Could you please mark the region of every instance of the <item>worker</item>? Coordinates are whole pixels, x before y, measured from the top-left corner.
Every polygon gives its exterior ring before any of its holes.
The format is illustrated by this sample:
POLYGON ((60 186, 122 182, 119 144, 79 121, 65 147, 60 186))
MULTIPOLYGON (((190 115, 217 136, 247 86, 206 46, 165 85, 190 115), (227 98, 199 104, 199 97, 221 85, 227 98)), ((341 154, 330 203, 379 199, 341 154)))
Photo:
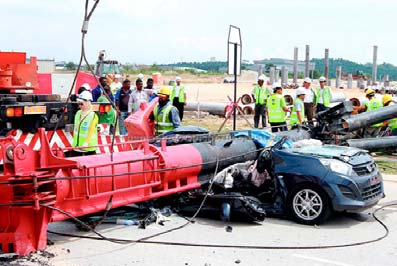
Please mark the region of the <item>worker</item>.
POLYGON ((96 147, 98 144, 98 136, 97 132, 98 118, 97 114, 92 110, 92 94, 88 91, 83 91, 80 95, 79 93, 77 100, 80 110, 76 113, 74 121, 74 132, 72 146, 75 147, 80 147, 75 149, 71 152, 71 156, 78 156, 91 155, 96 153, 96 147))
MULTIPOLYGON (((101 124, 105 124, 109 125, 109 133, 113 135, 115 132, 115 127, 114 127, 116 120, 116 113, 115 108, 111 107, 110 111, 107 112, 103 114, 99 114, 98 118, 98 123, 101 124)), ((114 97, 109 86, 105 86, 104 88, 104 92, 97 100, 98 103, 109 103, 112 98, 114 97), (106 94, 107 96, 104 95, 106 94)))
POLYGON ((155 121, 155 136, 162 134, 166 132, 174 129, 180 126, 181 122, 178 109, 171 104, 170 99, 170 89, 167 87, 162 87, 158 94, 159 98, 158 103, 154 108, 153 113, 150 117, 150 119, 155 121))
POLYGON ((309 124, 313 126, 314 124, 313 120, 314 114, 315 105, 316 101, 316 95, 314 90, 310 87, 311 85, 311 79, 307 77, 304 79, 303 86, 307 91, 307 92, 304 99, 304 111, 307 118, 309 124))
POLYGON ((262 118, 262 127, 265 128, 266 126, 266 103, 267 99, 269 96, 268 88, 264 85, 265 76, 261 74, 258 78, 257 84, 254 88, 252 92, 252 96, 255 102, 254 115, 254 127, 258 129, 260 117, 262 118))
POLYGON ((315 103, 316 109, 316 113, 328 110, 332 97, 332 92, 330 88, 331 87, 326 86, 326 78, 322 75, 319 79, 320 86, 316 90, 316 105, 315 103))
MULTIPOLYGON (((377 109, 382 107, 382 104, 380 100, 379 100, 375 97, 375 93, 373 89, 370 88, 366 90, 366 96, 368 100, 365 104, 364 109, 367 112, 373 111, 377 109)), ((382 123, 382 122, 375 124, 368 127, 364 129, 363 136, 366 137, 376 137, 379 133, 381 129, 382 123)))
MULTIPOLYGON (((392 136, 397 136, 397 117, 392 119, 391 119, 387 121, 383 122, 383 126, 385 126, 387 125, 391 131, 392 136)), ((390 94, 385 94, 382 99, 384 107, 385 106, 389 106, 394 105, 394 102, 392 100, 392 95, 390 94)))
POLYGON ((150 97, 150 93, 147 91, 143 90, 143 82, 141 79, 137 79, 135 83, 136 83, 136 87, 131 93, 129 98, 128 107, 128 113, 130 114, 139 110, 141 103, 145 102, 149 102, 148 101, 150 97))
POLYGON ((127 79, 123 81, 122 86, 116 93, 115 98, 115 100, 117 111, 119 118, 119 134, 122 135, 127 135, 127 130, 124 124, 124 120, 128 117, 128 105, 130 97, 131 92, 132 92, 130 88, 131 84, 130 80, 127 79))
POLYGON ((143 73, 139 73, 137 76, 137 79, 139 79, 143 81, 144 79, 144 74, 143 73))
POLYGON ((92 90, 92 94, 93 102, 96 102, 98 98, 102 95, 102 90, 103 86, 104 87, 108 85, 106 77, 101 77, 99 78, 99 82, 102 86, 102 88, 99 84, 92 90))
POLYGON ((154 83, 153 78, 148 78, 146 82, 146 86, 142 89, 145 91, 149 94, 149 100, 148 100, 149 102, 155 98, 157 97, 156 90, 154 86, 154 83))
POLYGON ((283 131, 287 131, 286 118, 286 112, 290 112, 290 110, 286 107, 286 103, 284 98, 282 94, 282 87, 280 83, 274 83, 273 86, 273 91, 274 93, 268 98, 267 103, 267 110, 269 122, 271 126, 272 130, 272 132, 277 132, 278 130, 283 131))
POLYGON ((184 107, 186 104, 186 88, 183 86, 181 86, 181 81, 182 81, 181 77, 177 76, 175 79, 176 81, 176 85, 173 86, 170 97, 170 100, 173 106, 174 106, 178 109, 181 122, 183 119, 184 107))
POLYGON ((293 128, 298 127, 302 125, 304 120, 304 105, 303 101, 307 92, 306 88, 300 87, 299 87, 296 92, 296 98, 294 102, 290 118, 290 124, 291 128, 293 128))
POLYGON ((121 84, 120 80, 122 76, 119 74, 115 74, 114 77, 113 82, 109 85, 113 96, 114 95, 115 95, 118 90, 122 87, 122 82, 121 84))

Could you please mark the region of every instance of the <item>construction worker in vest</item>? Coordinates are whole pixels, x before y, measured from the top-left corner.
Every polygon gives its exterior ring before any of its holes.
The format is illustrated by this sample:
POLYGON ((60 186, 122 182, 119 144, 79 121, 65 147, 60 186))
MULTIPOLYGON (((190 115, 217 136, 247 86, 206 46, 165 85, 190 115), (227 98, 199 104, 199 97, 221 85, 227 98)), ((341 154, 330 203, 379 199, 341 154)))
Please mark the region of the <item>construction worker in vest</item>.
POLYGON ((158 94, 159 98, 158 103, 154 108, 153 113, 150 117, 150 119, 155 121, 155 135, 157 136, 166 132, 174 129, 182 125, 181 124, 178 109, 172 105, 169 99, 170 95, 170 89, 167 87, 162 87, 158 94))
POLYGON ((260 117, 262 118, 262 127, 265 128, 266 126, 266 103, 267 99, 269 96, 268 88, 264 85, 265 76, 264 75, 260 75, 257 80, 258 85, 254 87, 252 92, 252 96, 255 102, 254 117, 254 127, 258 129, 260 117))
POLYGON ((303 86, 307 91, 304 101, 305 113, 306 116, 309 124, 313 126, 314 124, 313 120, 314 116, 314 112, 316 100, 316 94, 314 90, 310 87, 311 85, 311 79, 307 77, 304 79, 303 86))
POLYGON ((181 77, 178 76, 175 78, 176 84, 177 85, 173 86, 170 97, 170 100, 173 106, 174 106, 178 109, 181 122, 183 119, 184 107, 186 104, 186 88, 183 86, 181 86, 181 77))
POLYGON ((80 110, 76 113, 74 121, 74 132, 72 146, 77 148, 71 152, 70 156, 78 156, 91 155, 96 153, 98 142, 98 136, 97 132, 98 118, 97 114, 93 111, 91 103, 93 99, 92 94, 88 91, 84 91, 78 95, 77 102, 79 106, 80 110))
POLYGON ((274 83, 273 86, 273 91, 274 93, 268 98, 267 103, 267 110, 269 122, 271 126, 272 130, 272 132, 277 132, 278 130, 283 131, 287 131, 286 116, 286 112, 290 112, 290 110, 286 107, 286 103, 284 98, 282 94, 282 87, 280 83, 274 83))
POLYGON ((320 87, 316 89, 316 113, 328 110, 332 97, 332 93, 330 87, 326 86, 326 78, 323 76, 322 75, 319 79, 320 87))
MULTIPOLYGON (((393 136, 397 136, 397 118, 394 118, 387 121, 383 122, 383 126, 387 126, 390 128, 392 135, 393 136)), ((392 95, 388 94, 385 94, 382 99, 383 103, 384 107, 394 105, 393 98, 392 100, 392 95)))
MULTIPOLYGON (((375 97, 375 93, 373 89, 367 89, 366 92, 366 96, 368 100, 365 104, 364 108, 366 112, 369 112, 377 109, 383 107, 382 102, 375 97)), ((379 133, 381 129, 382 125, 382 122, 380 122, 364 129, 363 136, 364 137, 376 137, 379 133)))
POLYGON ((304 105, 303 101, 307 92, 305 88, 301 87, 299 87, 296 92, 296 98, 294 102, 290 118, 290 123, 291 129, 294 128, 298 127, 298 128, 303 124, 304 118, 304 105))

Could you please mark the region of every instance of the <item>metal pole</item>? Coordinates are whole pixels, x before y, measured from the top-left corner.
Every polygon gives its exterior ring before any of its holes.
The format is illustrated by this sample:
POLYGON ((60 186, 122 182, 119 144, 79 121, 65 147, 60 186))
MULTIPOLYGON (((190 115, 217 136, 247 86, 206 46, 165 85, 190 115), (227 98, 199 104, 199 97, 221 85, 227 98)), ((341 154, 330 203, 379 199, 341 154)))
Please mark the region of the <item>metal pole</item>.
POLYGON ((329 73, 329 49, 327 48, 325 49, 324 66, 324 75, 327 81, 327 85, 330 86, 329 73))
POLYGON ((309 58, 310 46, 308 45, 306 45, 305 61, 305 77, 309 77, 309 58))
POLYGON ((375 45, 373 48, 373 59, 372 76, 372 85, 375 85, 376 81, 377 71, 377 48, 379 48, 375 45))
POLYGON ((298 47, 295 47, 294 50, 294 63, 293 70, 294 72, 293 77, 293 83, 296 84, 297 84, 298 74, 298 47))
MULTIPOLYGON (((234 103, 238 102, 237 101, 237 43, 235 43, 234 46, 234 103)), ((237 113, 236 106, 234 106, 233 115, 233 131, 237 130, 236 129, 236 119, 237 113)))

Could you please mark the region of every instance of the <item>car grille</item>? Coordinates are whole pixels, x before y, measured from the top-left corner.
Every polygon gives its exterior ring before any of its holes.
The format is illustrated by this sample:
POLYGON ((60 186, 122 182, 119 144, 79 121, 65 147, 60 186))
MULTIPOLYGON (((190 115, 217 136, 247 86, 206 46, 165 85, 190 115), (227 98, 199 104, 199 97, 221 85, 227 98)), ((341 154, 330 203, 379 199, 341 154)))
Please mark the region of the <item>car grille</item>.
POLYGON ((361 194, 364 201, 369 200, 378 196, 382 193, 381 187, 381 183, 373 185, 372 185, 365 188, 364 189, 361 194))
POLYGON ((361 176, 369 174, 375 172, 377 168, 375 163, 369 163, 364 165, 354 166, 353 169, 359 177, 360 176, 361 176))

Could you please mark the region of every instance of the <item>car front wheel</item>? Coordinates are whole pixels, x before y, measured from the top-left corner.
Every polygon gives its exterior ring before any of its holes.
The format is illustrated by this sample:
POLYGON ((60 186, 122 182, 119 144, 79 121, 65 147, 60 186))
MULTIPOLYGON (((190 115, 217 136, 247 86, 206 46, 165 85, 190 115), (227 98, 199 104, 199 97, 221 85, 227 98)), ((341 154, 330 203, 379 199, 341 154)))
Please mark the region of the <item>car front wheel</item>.
POLYGON ((292 191, 289 197, 288 204, 289 212, 292 218, 297 222, 303 224, 311 225, 316 224, 320 224, 329 218, 331 210, 328 198, 325 193, 325 192, 318 188, 309 186, 304 186, 292 191))

